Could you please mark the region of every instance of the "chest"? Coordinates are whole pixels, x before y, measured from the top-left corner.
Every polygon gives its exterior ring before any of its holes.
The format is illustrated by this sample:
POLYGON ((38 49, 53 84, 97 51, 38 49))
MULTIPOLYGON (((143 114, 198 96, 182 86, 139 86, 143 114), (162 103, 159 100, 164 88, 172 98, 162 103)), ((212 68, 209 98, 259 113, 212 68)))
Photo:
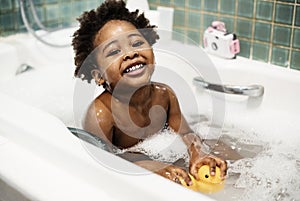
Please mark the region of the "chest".
POLYGON ((138 107, 133 105, 123 105, 115 106, 113 110, 114 126, 113 140, 115 145, 125 147, 131 146, 148 137, 162 130, 167 122, 168 112, 168 105, 166 104, 152 102, 142 107, 138 107))

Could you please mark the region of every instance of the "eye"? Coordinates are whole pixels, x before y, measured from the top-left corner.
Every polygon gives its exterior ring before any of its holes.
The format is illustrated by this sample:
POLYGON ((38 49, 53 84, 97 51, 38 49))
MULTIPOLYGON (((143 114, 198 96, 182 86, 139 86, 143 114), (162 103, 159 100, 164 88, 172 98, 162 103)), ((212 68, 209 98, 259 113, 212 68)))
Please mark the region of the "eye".
POLYGON ((137 47, 141 46, 146 42, 139 40, 137 41, 135 41, 132 45, 132 47, 137 47))
POLYGON ((114 49, 110 51, 109 51, 106 56, 107 57, 109 57, 117 54, 121 52, 120 51, 119 49, 114 49))

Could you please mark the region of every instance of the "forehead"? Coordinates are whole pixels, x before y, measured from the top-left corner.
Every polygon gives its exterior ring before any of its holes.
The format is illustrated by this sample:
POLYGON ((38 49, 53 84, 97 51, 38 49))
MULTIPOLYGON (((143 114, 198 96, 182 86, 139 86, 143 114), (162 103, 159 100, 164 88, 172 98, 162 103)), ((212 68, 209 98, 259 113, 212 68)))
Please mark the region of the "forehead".
POLYGON ((112 38, 116 38, 123 35, 127 32, 129 33, 134 31, 138 32, 135 26, 129 22, 121 20, 110 20, 112 21, 108 21, 98 32, 95 37, 94 44, 96 46, 97 46, 106 41, 107 41, 112 38))

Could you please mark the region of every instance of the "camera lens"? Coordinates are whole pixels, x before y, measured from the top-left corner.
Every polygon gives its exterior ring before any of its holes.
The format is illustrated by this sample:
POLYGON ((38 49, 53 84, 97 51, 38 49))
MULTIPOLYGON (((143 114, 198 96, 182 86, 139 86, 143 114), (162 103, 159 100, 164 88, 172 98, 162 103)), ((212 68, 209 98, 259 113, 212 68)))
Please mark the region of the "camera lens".
POLYGON ((216 51, 218 48, 217 44, 214 42, 211 44, 212 49, 216 51))

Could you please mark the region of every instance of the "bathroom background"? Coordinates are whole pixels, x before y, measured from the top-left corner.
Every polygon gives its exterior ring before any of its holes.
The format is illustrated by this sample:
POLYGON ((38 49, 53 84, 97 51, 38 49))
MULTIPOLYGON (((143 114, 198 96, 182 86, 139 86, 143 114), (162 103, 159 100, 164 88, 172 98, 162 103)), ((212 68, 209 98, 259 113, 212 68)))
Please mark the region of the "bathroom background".
MULTIPOLYGON (((292 69, 300 70, 300 0, 148 0, 151 9, 155 9, 159 6, 174 7, 174 15, 173 30, 187 36, 202 46, 202 39, 204 30, 215 20, 220 20, 225 22, 228 31, 236 33, 240 41, 241 49, 240 56, 273 64, 292 69)), ((64 27, 76 24, 76 19, 83 11, 95 8, 105 0, 33 0, 40 18, 46 27, 64 27)), ((4 37, 9 35, 26 31, 22 21, 17 0, 0 0, 0 36, 4 37)))

